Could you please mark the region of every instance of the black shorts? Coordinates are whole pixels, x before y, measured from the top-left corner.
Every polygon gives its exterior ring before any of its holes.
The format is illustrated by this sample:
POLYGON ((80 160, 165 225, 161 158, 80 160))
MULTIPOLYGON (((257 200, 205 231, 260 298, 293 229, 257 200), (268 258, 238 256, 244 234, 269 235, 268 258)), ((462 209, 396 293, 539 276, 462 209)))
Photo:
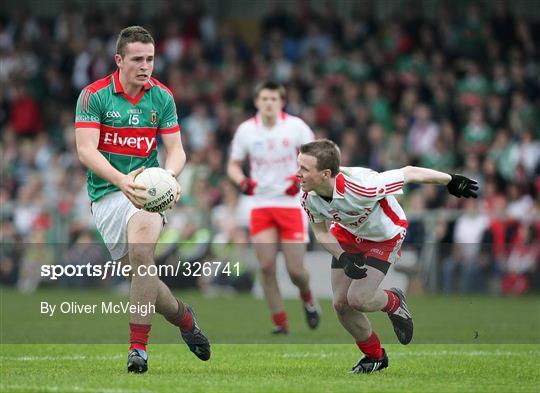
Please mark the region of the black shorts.
MULTIPOLYGON (((370 266, 382 272, 382 273, 386 275, 388 271, 391 264, 389 262, 380 260, 372 257, 368 257, 364 259, 364 261, 365 265, 370 266)), ((339 260, 334 257, 332 257, 332 261, 331 266, 332 269, 341 269, 345 268, 342 265, 339 261, 339 260)), ((362 255, 363 257, 363 254, 359 254, 357 255, 362 255)))

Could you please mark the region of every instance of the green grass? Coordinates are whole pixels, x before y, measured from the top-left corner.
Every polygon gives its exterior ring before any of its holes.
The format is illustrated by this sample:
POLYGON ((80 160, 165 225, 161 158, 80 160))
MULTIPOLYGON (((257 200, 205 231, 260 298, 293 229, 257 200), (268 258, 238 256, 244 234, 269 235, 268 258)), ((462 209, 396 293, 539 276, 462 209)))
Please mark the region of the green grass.
MULTIPOLYGON (((540 297, 451 297, 427 295, 408 299, 415 321, 414 344, 465 344, 540 343, 540 297)), ((113 343, 120 344, 126 342, 127 326, 127 316, 123 314, 89 315, 56 314, 52 317, 40 314, 40 302, 45 301, 56 304, 66 301, 72 301, 81 304, 97 304, 102 301, 116 301, 126 300, 126 296, 104 291, 44 290, 28 295, 0 288, 0 308, 2 312, 0 319, 0 343, 113 343), (40 335, 35 334, 36 325, 40 327, 40 335)), ((269 315, 264 301, 247 295, 237 296, 233 298, 205 298, 195 292, 177 294, 195 307, 195 311, 205 330, 215 343, 290 343, 345 344, 350 343, 350 337, 339 324, 329 301, 322 301, 323 319, 320 328, 315 332, 309 330, 306 326, 300 304, 297 300, 286 300, 292 334, 285 338, 272 337, 268 333, 271 328, 269 315)), ((176 331, 167 324, 161 316, 156 316, 152 329, 152 342, 169 344, 177 342, 176 331)), ((384 312, 368 314, 378 334, 384 342, 397 343, 392 328, 384 312)))
POLYGON ((352 345, 271 344, 267 345, 215 345, 212 359, 208 362, 201 362, 189 353, 183 345, 152 345, 150 356, 150 371, 144 375, 129 375, 124 371, 126 347, 121 345, 42 345, 3 345, 1 359, 2 367, 0 388, 2 392, 207 392, 461 392, 536 392, 539 385, 540 349, 538 345, 415 345, 403 347, 394 344, 386 346, 390 356, 390 368, 381 373, 372 375, 350 375, 345 371, 357 361, 358 353, 352 345))
POLYGON ((159 317, 153 323, 149 356, 149 373, 142 375, 130 375, 125 372, 127 331, 127 315, 60 316, 46 317, 39 314, 39 301, 61 302, 65 300, 90 303, 105 300, 121 300, 122 296, 101 292, 80 292, 57 290, 43 290, 31 295, 22 295, 11 290, 2 289, 0 327, 0 392, 304 392, 536 392, 540 383, 540 303, 538 297, 513 298, 428 296, 410 298, 410 305, 415 317, 415 338, 409 346, 399 346, 384 313, 369 314, 390 358, 390 369, 375 375, 350 375, 346 372, 360 357, 358 350, 336 320, 329 301, 323 302, 324 318, 320 329, 314 332, 307 330, 297 301, 286 301, 293 333, 287 337, 271 337, 268 314, 264 302, 247 296, 240 296, 229 299, 206 299, 195 292, 181 295, 196 307, 201 325, 214 342, 212 359, 208 362, 198 361, 179 340, 176 331, 159 317), (91 345, 92 339, 103 344, 91 345))

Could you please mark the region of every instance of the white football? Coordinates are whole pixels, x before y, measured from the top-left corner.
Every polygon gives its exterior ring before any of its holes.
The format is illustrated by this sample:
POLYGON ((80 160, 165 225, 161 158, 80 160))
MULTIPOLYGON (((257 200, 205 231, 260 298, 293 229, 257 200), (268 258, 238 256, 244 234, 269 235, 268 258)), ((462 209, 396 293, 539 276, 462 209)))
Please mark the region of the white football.
POLYGON ((144 205, 143 209, 150 212, 162 212, 173 206, 176 196, 178 184, 171 174, 162 168, 156 167, 146 169, 135 178, 134 182, 146 187, 146 202, 144 205))

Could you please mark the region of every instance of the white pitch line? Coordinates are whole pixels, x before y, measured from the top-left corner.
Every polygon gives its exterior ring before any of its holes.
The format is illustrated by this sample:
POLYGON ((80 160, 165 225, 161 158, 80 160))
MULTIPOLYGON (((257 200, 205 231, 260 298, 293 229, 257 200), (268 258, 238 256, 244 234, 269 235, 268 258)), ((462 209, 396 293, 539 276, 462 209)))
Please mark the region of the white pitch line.
POLYGON ((338 356, 340 355, 338 354, 332 354, 320 353, 316 354, 310 353, 286 353, 281 355, 281 357, 286 358, 313 358, 311 357, 324 358, 338 356))
MULTIPOLYGON (((540 351, 531 350, 523 352, 502 351, 498 350, 494 351, 476 350, 472 351, 442 350, 430 351, 392 352, 392 357, 437 356, 470 356, 468 357, 485 356, 511 357, 520 356, 540 356, 540 351)), ((35 362, 48 361, 73 361, 90 360, 111 361, 123 359, 123 355, 118 354, 107 356, 87 356, 79 355, 57 356, 45 355, 47 356, 0 356, 0 362, 5 361, 35 362)), ((281 358, 320 358, 337 357, 341 355, 337 353, 326 353, 322 352, 318 353, 306 352, 300 353, 296 352, 280 354, 281 358)))
MULTIPOLYGON (((426 351, 396 352, 392 352, 392 357, 411 357, 418 356, 416 357, 433 356, 468 356, 472 357, 481 356, 496 356, 501 357, 524 356, 540 356, 540 351, 533 351, 531 350, 522 352, 500 351, 484 351, 480 350, 468 351, 454 351, 442 350, 440 351, 426 351)), ((303 353, 285 353, 280 356, 284 358, 321 358, 342 356, 340 354, 332 354, 320 353, 316 354, 308 352, 303 353)))
POLYGON ((105 356, 88 356, 78 355, 56 356, 47 355, 45 356, 20 356, 16 357, 6 356, 0 356, 0 361, 45 361, 66 360, 70 361, 85 360, 90 360, 88 359, 97 360, 116 360, 124 357, 118 354, 117 355, 105 356))
POLYGON ((58 392, 66 392, 89 393, 143 393, 144 391, 139 390, 135 391, 131 389, 130 390, 122 389, 107 388, 97 389, 88 388, 77 386, 73 386, 62 388, 57 386, 27 385, 0 385, 3 392, 5 389, 28 392, 30 391, 51 393, 58 392))
POLYGON ((394 353, 393 356, 402 356, 406 357, 415 356, 478 356, 526 356, 533 355, 540 356, 540 351, 525 351, 521 352, 503 351, 495 350, 497 351, 484 351, 480 350, 468 351, 455 351, 442 350, 438 351, 422 351, 402 352, 394 353))

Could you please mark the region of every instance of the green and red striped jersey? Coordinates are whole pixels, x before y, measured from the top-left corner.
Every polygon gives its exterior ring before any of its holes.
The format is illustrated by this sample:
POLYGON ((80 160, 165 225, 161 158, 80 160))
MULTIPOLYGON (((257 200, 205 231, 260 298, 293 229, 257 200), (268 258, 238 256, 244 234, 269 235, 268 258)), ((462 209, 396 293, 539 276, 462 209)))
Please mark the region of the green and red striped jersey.
MULTIPOLYGON (((171 91, 164 85, 152 77, 136 97, 131 97, 125 93, 119 79, 118 71, 85 87, 77 100, 75 128, 97 128, 100 132, 98 149, 111 164, 115 168, 121 172, 126 174, 142 166, 149 167, 159 167, 157 156, 157 136, 158 132, 162 134, 180 132, 174 100, 171 91)), ((107 194, 120 189, 88 170, 87 175, 87 184, 88 194, 91 200, 95 201, 107 194)))

